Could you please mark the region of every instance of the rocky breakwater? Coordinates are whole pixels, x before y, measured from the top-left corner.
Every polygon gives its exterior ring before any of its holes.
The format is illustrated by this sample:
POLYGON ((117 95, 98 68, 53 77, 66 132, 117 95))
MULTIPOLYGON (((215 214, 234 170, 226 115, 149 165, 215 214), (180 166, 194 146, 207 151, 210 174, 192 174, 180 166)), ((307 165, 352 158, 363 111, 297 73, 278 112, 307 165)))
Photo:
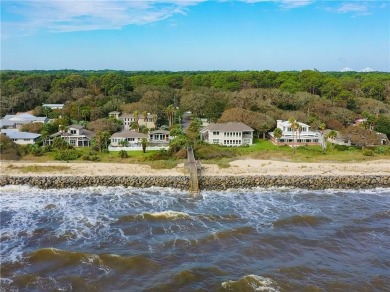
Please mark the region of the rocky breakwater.
POLYGON ((105 186, 109 187, 118 186, 144 188, 153 187, 169 187, 179 189, 188 189, 189 178, 185 176, 0 176, 0 186, 11 185, 29 185, 44 189, 57 188, 79 188, 95 186, 105 186))
POLYGON ((263 187, 289 187, 305 189, 366 189, 380 187, 390 187, 390 176, 362 175, 356 176, 352 175, 344 176, 334 176, 312 175, 306 176, 218 176, 202 177, 199 181, 201 190, 210 189, 219 190, 263 187))
MULTIPOLYGON (((390 188, 390 176, 364 175, 333 176, 313 175, 309 176, 204 176, 199 178, 200 190, 207 190, 247 189, 257 187, 289 187, 307 189, 366 189, 380 187, 390 188)), ((168 187, 185 190, 189 190, 189 177, 185 176, 0 176, 0 186, 11 185, 29 185, 45 189, 52 188, 78 188, 96 186, 118 186, 143 188, 154 187, 168 187)))

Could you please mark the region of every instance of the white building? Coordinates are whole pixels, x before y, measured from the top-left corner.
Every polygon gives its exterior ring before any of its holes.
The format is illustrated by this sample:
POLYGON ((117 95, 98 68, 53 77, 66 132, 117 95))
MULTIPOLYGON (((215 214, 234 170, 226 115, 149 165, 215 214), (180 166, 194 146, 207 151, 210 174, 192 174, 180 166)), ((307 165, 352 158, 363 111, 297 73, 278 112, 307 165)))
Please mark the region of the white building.
POLYGON ((41 135, 41 134, 32 133, 28 132, 22 132, 15 130, 9 129, 2 129, 1 131, 1 135, 5 135, 11 140, 15 143, 18 144, 22 145, 33 144, 38 140, 41 135))
POLYGON ((144 126, 149 129, 153 129, 156 128, 157 115, 148 113, 144 116, 143 114, 138 114, 138 116, 134 116, 133 114, 122 114, 118 111, 114 111, 109 113, 110 118, 111 117, 115 117, 117 119, 122 121, 124 130, 130 130, 131 128, 132 123, 137 122, 139 127, 144 126))
POLYGON ((282 129, 282 136, 280 139, 276 139, 273 132, 268 133, 270 137, 272 142, 281 144, 286 145, 320 145, 321 135, 320 133, 316 132, 310 130, 310 126, 304 123, 298 122, 299 126, 298 130, 294 131, 293 130, 289 121, 277 120, 277 128, 282 129))
POLYGON ((134 146, 138 147, 142 145, 141 144, 142 139, 147 139, 148 135, 134 131, 124 130, 125 131, 114 133, 110 138, 110 145, 114 147, 124 147, 122 146, 130 147, 134 146), (125 145, 121 144, 125 143, 125 145))
POLYGON ((64 105, 65 104, 42 104, 42 107, 46 107, 52 109, 52 110, 57 109, 63 109, 64 105))
POLYGON ((230 123, 211 124, 201 129, 200 134, 201 140, 205 141, 210 144, 216 144, 226 146, 234 146, 253 145, 253 134, 254 130, 248 126, 243 123, 239 122, 228 122, 230 123))
POLYGON ((0 121, 0 127, 4 129, 10 128, 14 128, 18 129, 23 125, 33 123, 46 123, 50 120, 46 117, 37 117, 33 115, 26 113, 20 113, 22 114, 11 115, 7 115, 2 119, 0 121))

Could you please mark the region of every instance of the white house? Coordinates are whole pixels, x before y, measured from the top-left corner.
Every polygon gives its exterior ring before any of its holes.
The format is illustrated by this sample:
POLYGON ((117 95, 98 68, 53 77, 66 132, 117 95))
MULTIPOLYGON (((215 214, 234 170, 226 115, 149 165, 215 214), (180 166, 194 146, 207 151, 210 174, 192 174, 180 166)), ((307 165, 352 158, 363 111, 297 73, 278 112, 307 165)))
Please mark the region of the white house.
POLYGON ((296 132, 291 128, 291 124, 287 121, 277 120, 277 128, 282 129, 282 136, 280 139, 276 139, 273 132, 268 133, 270 137, 272 142, 276 143, 280 143, 286 145, 320 145, 321 139, 321 134, 310 130, 310 126, 306 124, 298 122, 299 128, 296 132))
POLYGON ((113 111, 109 113, 110 118, 111 117, 115 117, 117 119, 122 121, 124 130, 130 130, 133 122, 137 122, 139 127, 142 126, 146 126, 146 128, 151 129, 157 128, 156 127, 157 115, 148 113, 147 113, 145 117, 143 114, 138 114, 138 116, 134 116, 134 114, 121 114, 121 113, 117 111, 113 111))
POLYGON ((151 144, 169 144, 170 138, 171 140, 170 133, 170 132, 166 130, 156 130, 154 131, 150 131, 148 135, 148 139, 151 144))
POLYGON ((216 144, 226 146, 233 146, 252 145, 253 141, 253 134, 254 130, 248 126, 243 123, 239 122, 231 122, 227 123, 219 123, 211 124, 201 129, 200 134, 201 140, 205 141, 210 144, 216 144))
POLYGON ((110 138, 110 145, 114 147, 120 147, 124 146, 129 147, 136 146, 134 147, 139 147, 141 144, 142 139, 147 139, 148 135, 134 131, 124 130, 125 131, 114 133, 110 138), (126 141, 127 146, 122 144, 123 142, 121 141, 126 141))
POLYGON ((57 109, 63 109, 64 105, 65 104, 42 104, 42 107, 46 107, 52 109, 52 110, 57 109))
POLYGON ((11 115, 7 115, 2 119, 0 120, 0 124, 1 128, 5 129, 10 128, 15 128, 19 129, 22 125, 33 123, 46 123, 50 120, 46 117, 37 117, 33 115, 26 113, 20 113, 22 114, 11 115))
POLYGON ((1 135, 5 135, 11 140, 15 143, 18 144, 22 145, 33 144, 38 140, 41 135, 41 134, 32 133, 28 132, 21 132, 17 130, 7 129, 2 129, 1 131, 1 135))
POLYGON ((44 141, 44 145, 51 145, 55 137, 60 137, 67 141, 69 145, 77 147, 89 147, 93 138, 95 135, 95 133, 86 129, 82 126, 78 125, 72 125, 68 127, 66 131, 60 131, 50 136, 44 141))

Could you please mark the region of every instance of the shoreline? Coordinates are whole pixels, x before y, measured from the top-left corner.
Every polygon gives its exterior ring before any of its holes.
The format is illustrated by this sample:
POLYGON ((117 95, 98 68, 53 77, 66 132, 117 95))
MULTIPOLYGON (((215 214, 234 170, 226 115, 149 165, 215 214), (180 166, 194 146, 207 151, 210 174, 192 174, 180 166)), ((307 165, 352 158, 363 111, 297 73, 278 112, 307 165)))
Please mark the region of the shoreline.
MULTIPOLYGON (((247 159, 230 162, 230 167, 220 169, 216 164, 202 164, 202 174, 198 181, 201 190, 249 189, 259 187, 269 188, 276 187, 288 187, 304 189, 371 189, 380 187, 390 188, 390 160, 369 161, 361 163, 301 163, 247 159)), ((44 189, 56 188, 78 188, 100 186, 114 187, 118 186, 144 188, 155 187, 166 187, 184 190, 189 190, 189 176, 186 172, 182 163, 173 169, 152 169, 149 165, 135 164, 97 163, 71 163, 57 162, 39 163, 17 162, 1 162, 0 186, 13 185, 28 185, 44 189), (32 173, 27 172, 23 173, 24 168, 32 168, 32 173), (39 166, 43 167, 44 172, 36 172, 39 166)))
MULTIPOLYGON (((378 175, 383 176, 390 175, 390 160, 373 160, 362 162, 291 162, 271 160, 247 159, 238 159, 230 162, 228 168, 220 168, 215 164, 202 164, 202 176, 262 176, 266 175, 277 176, 304 176, 308 175, 331 176, 339 176, 352 175, 356 176, 373 175, 378 175)), ((42 163, 22 161, 0 161, 0 172, 2 175, 23 176, 108 176, 182 176, 187 174, 183 163, 179 164, 175 167, 171 169, 152 169, 149 165, 143 164, 129 164, 113 163, 91 162, 42 162, 42 163), (41 166, 42 169, 33 169, 41 166)))

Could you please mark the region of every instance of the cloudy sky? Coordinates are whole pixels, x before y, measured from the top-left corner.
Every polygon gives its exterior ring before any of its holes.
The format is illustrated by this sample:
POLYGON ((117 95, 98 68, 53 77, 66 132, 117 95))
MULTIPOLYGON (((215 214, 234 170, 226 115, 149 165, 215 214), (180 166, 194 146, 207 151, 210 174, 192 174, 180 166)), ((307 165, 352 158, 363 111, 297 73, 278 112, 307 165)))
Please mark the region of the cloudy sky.
POLYGON ((169 1, 161 0, 135 1, 125 0, 87 0, 83 1, 69 0, 1 0, 1 69, 44 69, 73 69, 166 70, 172 71, 195 70, 291 70, 316 69, 323 71, 336 71, 348 67, 358 71, 367 67, 380 71, 390 71, 390 1, 367 1, 268 0, 214 0, 169 1))

